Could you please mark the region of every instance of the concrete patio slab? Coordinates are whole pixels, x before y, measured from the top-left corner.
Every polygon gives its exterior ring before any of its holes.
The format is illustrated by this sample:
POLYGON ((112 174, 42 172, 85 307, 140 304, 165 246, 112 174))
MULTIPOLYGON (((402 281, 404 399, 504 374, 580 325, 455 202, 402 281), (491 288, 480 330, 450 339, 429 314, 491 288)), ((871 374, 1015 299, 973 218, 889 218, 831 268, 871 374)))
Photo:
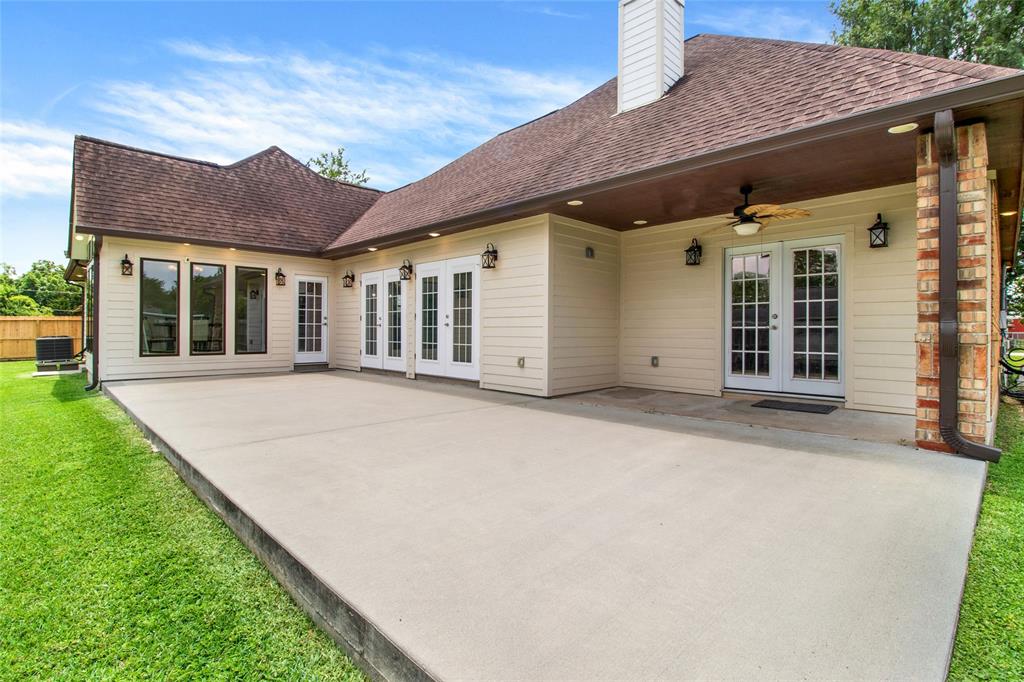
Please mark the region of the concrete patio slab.
MULTIPOLYGON (((415 667, 378 667, 445 679, 523 679, 722 678, 943 679, 946 670, 986 467, 978 462, 879 443, 487 392, 459 386, 336 373, 110 383, 105 388, 178 457, 212 484, 268 537, 330 590, 415 667)), ((318 622, 341 616, 319 612, 318 622)))

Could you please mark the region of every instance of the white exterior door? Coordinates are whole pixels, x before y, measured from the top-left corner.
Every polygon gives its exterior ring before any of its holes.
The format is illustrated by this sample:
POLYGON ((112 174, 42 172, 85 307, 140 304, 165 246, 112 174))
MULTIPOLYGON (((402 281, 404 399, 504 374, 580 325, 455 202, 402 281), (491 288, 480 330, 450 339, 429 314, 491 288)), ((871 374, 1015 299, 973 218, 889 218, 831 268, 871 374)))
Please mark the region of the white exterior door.
POLYGON ((464 258, 417 265, 416 291, 417 311, 417 352, 416 371, 419 373, 474 380, 479 379, 480 335, 480 273, 478 257, 473 256, 464 258))
POLYGON ((724 381, 725 388, 835 397, 844 396, 842 335, 843 277, 842 238, 826 237, 737 248, 726 250, 724 381))
POLYGON ((328 290, 326 277, 297 276, 296 310, 297 314, 295 364, 327 362, 328 317, 328 290))
POLYGON ((361 366, 396 371, 406 371, 403 320, 403 309, 405 286, 397 270, 364 273, 361 277, 361 366))
POLYGON ((383 321, 382 303, 383 275, 380 271, 372 273, 364 273, 361 277, 361 312, 360 316, 361 330, 361 366, 383 369, 383 346, 381 336, 383 321))

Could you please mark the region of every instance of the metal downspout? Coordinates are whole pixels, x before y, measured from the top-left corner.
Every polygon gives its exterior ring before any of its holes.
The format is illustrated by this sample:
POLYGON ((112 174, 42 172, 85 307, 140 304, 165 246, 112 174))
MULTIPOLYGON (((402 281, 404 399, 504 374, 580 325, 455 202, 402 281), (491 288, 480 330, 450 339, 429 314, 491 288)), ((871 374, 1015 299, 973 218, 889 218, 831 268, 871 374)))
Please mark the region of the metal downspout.
POLYGON ((100 363, 99 356, 100 341, 99 336, 99 318, 100 310, 99 295, 101 270, 100 261, 102 246, 102 237, 97 235, 95 243, 93 271, 94 271, 93 284, 93 312, 92 323, 93 331, 91 351, 92 352, 93 372, 92 381, 84 390, 89 391, 95 390, 100 385, 99 374, 100 363))
POLYGON ((948 109, 936 112, 934 120, 934 131, 939 160, 939 351, 940 355, 939 376, 939 429, 943 440, 959 454, 976 459, 997 462, 1002 454, 999 449, 966 439, 959 431, 958 389, 959 381, 958 298, 957 154, 953 113, 948 109))

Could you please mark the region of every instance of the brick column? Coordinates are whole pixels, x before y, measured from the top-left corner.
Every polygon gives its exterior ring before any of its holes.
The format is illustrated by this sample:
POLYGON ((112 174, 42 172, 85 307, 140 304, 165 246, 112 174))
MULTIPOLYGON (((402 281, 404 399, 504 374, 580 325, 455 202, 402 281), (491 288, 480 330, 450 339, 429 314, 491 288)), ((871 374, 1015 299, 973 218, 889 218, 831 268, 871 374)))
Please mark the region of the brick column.
MULTIPOLYGON (((988 156, 985 125, 979 123, 956 128, 957 161, 959 374, 958 399, 959 427, 965 437, 978 441, 986 441, 994 404, 991 391, 994 371, 990 365, 993 316, 998 314, 992 310, 993 255, 992 228, 989 212, 988 156)), ((939 236, 939 202, 938 157, 933 133, 918 136, 917 153, 917 269, 918 291, 916 439, 920 447, 949 451, 938 430, 939 400, 938 250, 939 236)))

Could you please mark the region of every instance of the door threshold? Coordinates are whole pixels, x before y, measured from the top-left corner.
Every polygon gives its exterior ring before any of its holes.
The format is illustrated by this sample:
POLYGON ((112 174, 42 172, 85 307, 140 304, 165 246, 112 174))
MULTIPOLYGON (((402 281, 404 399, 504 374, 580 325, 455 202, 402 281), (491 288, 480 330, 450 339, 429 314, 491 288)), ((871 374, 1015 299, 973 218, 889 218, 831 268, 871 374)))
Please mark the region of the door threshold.
POLYGON ((773 397, 786 398, 798 400, 813 401, 831 403, 840 403, 845 404, 846 401, 845 396, 824 396, 784 392, 764 391, 749 389, 736 389, 724 388, 722 391, 723 396, 727 394, 734 397, 746 395, 753 397, 764 397, 768 396, 773 397))

